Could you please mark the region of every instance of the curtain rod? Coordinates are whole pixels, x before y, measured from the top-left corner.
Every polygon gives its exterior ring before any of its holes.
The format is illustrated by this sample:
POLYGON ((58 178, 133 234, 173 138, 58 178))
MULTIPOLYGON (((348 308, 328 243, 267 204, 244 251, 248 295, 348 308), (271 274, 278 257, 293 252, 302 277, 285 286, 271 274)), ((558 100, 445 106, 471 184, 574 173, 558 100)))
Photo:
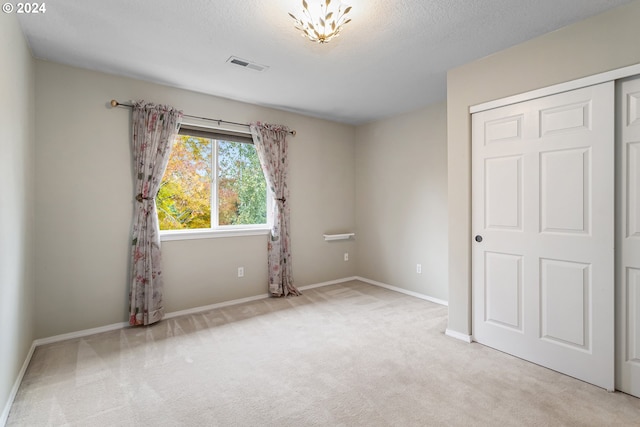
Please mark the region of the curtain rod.
MULTIPOLYGON (((245 123, 241 123, 223 120, 197 116, 187 114, 183 114, 184 117, 188 117, 198 119, 210 121, 217 122, 218 124, 223 123, 249 127, 250 125, 245 123)), ((110 102, 111 107, 115 108, 116 107, 120 107, 131 108, 134 106, 130 104, 121 103, 114 99, 113 98, 110 102)), ((292 130, 288 132, 295 137, 296 134, 296 130, 292 130)))

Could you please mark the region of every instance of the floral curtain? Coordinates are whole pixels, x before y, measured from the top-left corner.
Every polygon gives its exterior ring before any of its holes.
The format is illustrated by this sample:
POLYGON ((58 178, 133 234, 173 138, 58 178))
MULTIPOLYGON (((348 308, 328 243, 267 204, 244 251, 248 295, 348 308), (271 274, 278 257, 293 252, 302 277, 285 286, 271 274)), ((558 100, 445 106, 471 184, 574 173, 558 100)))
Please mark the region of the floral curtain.
POLYGON ((289 194, 288 185, 288 151, 286 138, 290 130, 285 126, 256 123, 250 125, 251 132, 257 153, 268 185, 275 199, 273 206, 273 224, 269 238, 268 247, 269 295, 277 297, 300 294, 293 284, 291 261, 291 255, 289 229, 290 215, 288 201, 289 194))
POLYGON ((168 162, 173 142, 182 119, 182 112, 168 106, 156 105, 140 101, 133 104, 132 123, 132 142, 133 166, 135 183, 132 233, 130 307, 129 324, 134 325, 148 325, 161 320, 164 315, 163 298, 163 279, 161 271, 161 260, 159 230, 155 199, 168 162))

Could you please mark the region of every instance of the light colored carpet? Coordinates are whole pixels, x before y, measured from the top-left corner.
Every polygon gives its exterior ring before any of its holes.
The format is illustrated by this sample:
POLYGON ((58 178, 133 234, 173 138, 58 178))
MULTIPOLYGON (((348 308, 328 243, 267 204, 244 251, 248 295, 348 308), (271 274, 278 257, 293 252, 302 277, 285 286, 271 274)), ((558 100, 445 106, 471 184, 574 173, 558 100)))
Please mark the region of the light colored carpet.
POLYGON ((13 426, 73 425, 78 426, 310 426, 555 425, 640 425, 640 399, 604 390, 477 344, 468 344, 444 336, 448 308, 359 282, 351 282, 305 291, 303 296, 284 299, 267 299, 169 320, 148 328, 125 329, 49 345, 37 348, 12 408, 7 425, 13 426))

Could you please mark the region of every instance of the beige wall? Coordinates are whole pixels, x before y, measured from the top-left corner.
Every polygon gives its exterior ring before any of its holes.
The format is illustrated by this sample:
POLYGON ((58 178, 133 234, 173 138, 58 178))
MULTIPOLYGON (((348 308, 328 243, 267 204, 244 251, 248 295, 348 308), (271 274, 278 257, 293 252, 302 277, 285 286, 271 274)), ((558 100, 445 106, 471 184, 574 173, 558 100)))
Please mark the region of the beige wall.
MULTIPOLYGON (((333 231, 352 230, 355 226, 354 127, 144 82, 36 60, 36 234, 36 338, 45 337, 127 321, 129 232, 132 210, 131 160, 129 151, 130 113, 127 109, 110 109, 105 106, 113 98, 123 101, 138 99, 173 105, 189 114, 241 122, 262 121, 287 125, 298 132, 290 141, 290 202, 292 213, 293 272, 296 285, 303 286, 355 275, 355 261, 343 262, 343 251, 349 251, 355 259, 355 241, 333 246, 323 241, 322 233, 333 231)), ((266 236, 254 236, 163 242, 163 257, 165 273, 165 309, 169 312, 267 293, 266 236), (245 278, 236 278, 238 266, 245 267, 245 278)))
POLYGON ((360 126, 356 129, 356 211, 358 262, 358 272, 361 276, 446 301, 448 297, 447 265, 447 186, 446 105, 442 103, 410 113, 360 126), (422 274, 416 274, 416 264, 422 264, 422 274))
POLYGON ((33 242, 33 152, 34 130, 34 82, 33 61, 15 16, 2 13, 0 18, 0 180, 2 187, 0 194, 0 426, 7 414, 5 406, 34 337, 33 316, 34 301, 32 260, 33 242))
POLYGON ((449 260, 449 330, 465 334, 471 334, 471 282, 470 278, 471 242, 471 185, 470 168, 471 146, 469 106, 630 65, 640 63, 640 0, 626 5, 511 48, 448 72, 447 95, 448 160, 449 260))

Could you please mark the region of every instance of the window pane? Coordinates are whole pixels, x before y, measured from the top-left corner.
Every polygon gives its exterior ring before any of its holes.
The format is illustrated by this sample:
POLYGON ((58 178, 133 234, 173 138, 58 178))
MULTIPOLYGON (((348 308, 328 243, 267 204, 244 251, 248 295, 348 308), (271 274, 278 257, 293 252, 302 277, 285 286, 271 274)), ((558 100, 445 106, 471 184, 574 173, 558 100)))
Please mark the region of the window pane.
POLYGON ((245 143, 218 140, 218 225, 237 225, 266 224, 267 218, 266 199, 267 195, 266 184, 256 151, 253 145, 245 143))
POLYGON ((213 140, 205 138, 186 135, 178 135, 175 140, 169 162, 156 199, 160 229, 165 230, 211 228, 211 184, 212 180, 211 161, 213 140))

